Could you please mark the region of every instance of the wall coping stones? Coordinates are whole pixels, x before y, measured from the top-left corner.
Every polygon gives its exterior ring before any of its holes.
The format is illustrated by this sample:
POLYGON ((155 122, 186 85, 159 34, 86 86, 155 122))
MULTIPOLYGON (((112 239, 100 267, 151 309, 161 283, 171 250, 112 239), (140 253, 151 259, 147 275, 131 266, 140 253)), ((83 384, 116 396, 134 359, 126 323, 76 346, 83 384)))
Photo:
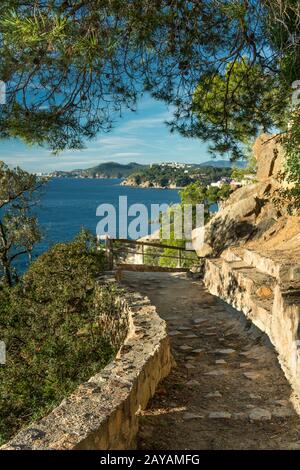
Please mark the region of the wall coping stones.
MULTIPOLYGON (((82 384, 69 396, 62 401, 50 414, 35 422, 19 432, 7 443, 0 448, 4 450, 18 450, 25 449, 40 450, 53 449, 66 450, 75 449, 98 450, 118 450, 131 449, 135 447, 135 440, 138 429, 138 413, 145 408, 149 400, 154 394, 158 383, 169 374, 173 363, 165 321, 158 316, 155 307, 151 305, 149 299, 136 292, 132 295, 124 291, 124 306, 127 310, 129 318, 129 329, 127 337, 114 360, 98 373, 82 384)), ((115 282, 111 277, 104 279, 110 282, 115 282)))
MULTIPOLYGON (((219 297, 239 311, 266 335, 277 351, 279 363, 293 390, 291 400, 296 411, 300 415, 300 287, 299 282, 294 284, 290 280, 288 284, 281 283, 274 278, 273 293, 272 298, 261 299, 258 294, 253 282, 253 272, 257 274, 259 279, 263 276, 268 280, 269 275, 263 274, 251 265, 248 270, 237 267, 237 262, 227 260, 223 258, 206 259, 204 283, 210 293, 219 297)), ((250 379, 251 371, 243 374, 250 379)))

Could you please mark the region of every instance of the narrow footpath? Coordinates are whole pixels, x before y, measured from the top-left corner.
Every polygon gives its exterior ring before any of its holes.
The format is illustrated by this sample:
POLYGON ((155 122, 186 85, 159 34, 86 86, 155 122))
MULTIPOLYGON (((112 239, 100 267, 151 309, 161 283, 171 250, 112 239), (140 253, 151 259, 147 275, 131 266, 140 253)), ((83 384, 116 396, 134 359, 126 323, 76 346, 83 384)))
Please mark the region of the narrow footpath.
POLYGON ((295 412, 290 402, 291 389, 278 363, 276 353, 266 337, 256 328, 245 320, 244 316, 208 292, 200 281, 196 281, 181 273, 137 273, 125 272, 123 281, 128 287, 147 295, 156 308, 159 314, 167 322, 174 357, 176 365, 169 376, 161 384, 140 419, 140 429, 138 437, 138 448, 150 450, 245 449, 300 449, 300 418, 295 412))

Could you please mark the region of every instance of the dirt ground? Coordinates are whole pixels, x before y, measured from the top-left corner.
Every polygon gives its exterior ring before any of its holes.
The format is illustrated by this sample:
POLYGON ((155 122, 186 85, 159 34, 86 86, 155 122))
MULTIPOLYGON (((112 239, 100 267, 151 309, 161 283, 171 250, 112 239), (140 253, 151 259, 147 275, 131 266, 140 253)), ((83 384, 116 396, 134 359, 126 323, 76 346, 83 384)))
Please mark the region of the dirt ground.
POLYGON ((255 449, 300 449, 300 418, 295 412, 290 402, 291 389, 278 363, 276 353, 264 335, 245 320, 245 317, 209 293, 201 282, 188 278, 186 274, 152 273, 128 273, 124 275, 124 282, 127 286, 148 296, 168 325, 173 355, 177 364, 169 376, 162 382, 153 398, 140 418, 140 429, 138 437, 138 449, 154 450, 255 449))

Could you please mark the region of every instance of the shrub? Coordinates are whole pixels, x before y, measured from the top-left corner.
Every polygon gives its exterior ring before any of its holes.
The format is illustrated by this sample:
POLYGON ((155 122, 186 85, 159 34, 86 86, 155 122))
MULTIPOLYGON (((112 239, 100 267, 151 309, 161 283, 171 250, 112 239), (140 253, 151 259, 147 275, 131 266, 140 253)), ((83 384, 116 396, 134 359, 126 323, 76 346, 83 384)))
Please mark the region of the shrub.
POLYGON ((5 441, 21 427, 40 416, 45 415, 78 385, 105 366, 120 346, 127 332, 127 316, 123 314, 120 292, 114 285, 100 283, 97 279, 104 265, 104 255, 97 248, 93 238, 83 231, 73 242, 55 245, 50 251, 42 255, 34 262, 18 284, 12 288, 8 288, 0 290, 0 317, 1 339, 5 341, 7 349, 7 364, 0 367, 0 417, 0 440, 5 441))

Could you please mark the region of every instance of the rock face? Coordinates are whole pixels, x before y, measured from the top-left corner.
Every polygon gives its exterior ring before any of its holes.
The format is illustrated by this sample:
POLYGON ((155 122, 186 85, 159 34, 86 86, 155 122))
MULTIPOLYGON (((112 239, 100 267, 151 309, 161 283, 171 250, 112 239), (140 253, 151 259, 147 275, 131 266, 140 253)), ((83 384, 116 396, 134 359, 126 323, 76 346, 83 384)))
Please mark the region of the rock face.
POLYGON ((262 134, 256 141, 253 148, 253 152, 257 161, 257 181, 264 181, 269 178, 272 177, 276 178, 283 167, 284 159, 284 153, 282 147, 277 141, 268 134, 262 134))
POLYGON ((193 240, 193 244, 197 253, 201 257, 214 257, 218 256, 228 247, 234 245, 242 245, 260 238, 269 231, 284 214, 276 208, 273 202, 273 197, 276 191, 279 187, 279 183, 276 179, 283 165, 283 151, 280 145, 274 140, 270 140, 272 136, 264 134, 256 140, 253 151, 257 161, 257 183, 251 184, 240 188, 233 192, 226 202, 224 202, 221 209, 210 221, 205 228, 204 242, 201 247, 197 241, 197 235, 195 230, 192 236, 193 240))

